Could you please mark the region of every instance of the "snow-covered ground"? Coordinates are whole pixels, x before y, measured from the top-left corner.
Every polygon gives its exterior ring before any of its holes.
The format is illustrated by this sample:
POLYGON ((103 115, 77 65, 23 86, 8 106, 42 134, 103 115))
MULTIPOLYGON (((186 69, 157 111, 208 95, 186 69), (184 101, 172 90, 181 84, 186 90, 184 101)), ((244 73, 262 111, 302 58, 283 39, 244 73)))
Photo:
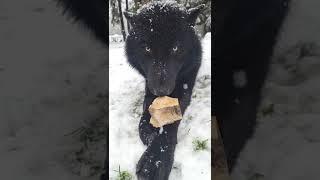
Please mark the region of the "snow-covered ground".
POLYGON ((264 90, 264 96, 259 119, 259 123, 253 138, 248 143, 241 155, 237 166, 233 175, 233 180, 246 180, 250 179, 269 180, 318 180, 320 176, 319 166, 320 158, 319 154, 320 150, 320 30, 320 15, 319 11, 320 3, 318 0, 293 0, 288 18, 283 28, 274 56, 270 74, 264 90), (261 111, 268 112, 262 115, 261 111))
MULTIPOLYGON (((128 65, 124 52, 124 47, 122 43, 110 44, 109 54, 110 60, 109 66, 110 82, 109 92, 110 97, 109 102, 109 121, 110 125, 109 132, 109 173, 112 180, 117 178, 119 166, 122 171, 127 171, 135 176, 135 167, 140 157, 146 148, 139 139, 138 130, 138 125, 142 111, 142 104, 144 96, 144 90, 145 84, 143 78, 133 69, 128 65)), ((210 179, 211 175, 211 81, 211 35, 209 32, 202 41, 203 49, 203 58, 202 65, 199 72, 194 90, 191 104, 186 111, 180 125, 178 135, 178 144, 175 153, 175 160, 173 169, 169 179, 176 180, 182 179, 185 180, 204 179, 202 180, 210 179), (199 138, 203 140, 208 139, 208 150, 194 152, 192 142, 195 138, 199 138)))
MULTIPOLYGON (((88 169, 87 163, 74 161, 74 154, 84 148, 82 142, 72 136, 64 136, 86 125, 94 119, 101 118, 101 98, 96 98, 97 94, 106 92, 107 86, 106 82, 108 65, 106 61, 107 52, 103 48, 76 25, 71 25, 61 13, 52 1, 46 0, 0 0, 0 160, 0 179, 9 180, 68 180, 97 179, 97 175, 86 177, 88 169)), ((283 26, 287 31, 281 35, 281 40, 276 49, 273 68, 266 86, 262 109, 274 104, 273 112, 259 118, 259 125, 253 138, 247 145, 232 176, 237 180, 247 180, 255 175, 267 180, 292 180, 299 179, 317 180, 320 175, 318 168, 320 145, 320 47, 320 25, 318 8, 320 4, 319 0, 294 0, 287 23, 283 26)), ((143 88, 144 84, 142 78, 126 64, 122 44, 110 45, 110 84, 110 126, 110 148, 110 169, 111 179, 115 177, 118 166, 134 175, 135 165, 145 148, 141 143, 138 137, 137 127, 142 107, 143 88), (117 73, 121 75, 119 79, 113 79, 117 73)), ((210 44, 207 38, 204 42, 204 54, 203 65, 194 92, 195 96, 181 123, 179 131, 179 143, 176 150, 174 167, 170 179, 210 179, 210 90, 211 79, 210 72, 210 44), (197 137, 209 139, 207 151, 193 152, 191 141, 197 137), (201 112, 190 111, 195 108, 204 110, 201 112)), ((92 159, 99 160, 100 166, 103 161, 103 140, 99 140, 89 152, 94 152, 92 159)))
MULTIPOLYGON (((88 177, 80 177, 80 173, 84 176, 88 175, 90 165, 85 162, 78 162, 74 157, 78 155, 84 157, 83 153, 87 152, 83 147, 83 143, 78 139, 78 135, 64 136, 86 125, 102 114, 100 99, 96 97, 98 93, 106 93, 107 83, 107 51, 89 36, 87 32, 80 30, 79 26, 73 25, 62 16, 61 12, 51 0, 30 0, 26 1, 14 0, 0 0, 0 160, 0 179, 7 180, 52 180, 68 180, 97 179, 96 175, 88 177)), ((101 140, 96 145, 92 157, 101 168, 104 159, 105 149, 101 149, 105 140, 101 140)), ((81 133, 88 132, 82 129, 81 133)))

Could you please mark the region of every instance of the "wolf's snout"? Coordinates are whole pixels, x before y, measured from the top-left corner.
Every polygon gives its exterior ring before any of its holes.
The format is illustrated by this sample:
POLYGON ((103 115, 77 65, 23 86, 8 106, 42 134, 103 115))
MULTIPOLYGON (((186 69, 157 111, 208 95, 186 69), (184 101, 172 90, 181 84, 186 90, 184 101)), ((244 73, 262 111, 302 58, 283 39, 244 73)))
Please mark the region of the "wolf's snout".
POLYGON ((172 90, 167 88, 162 88, 156 89, 152 88, 154 89, 150 89, 152 94, 153 94, 157 96, 166 96, 171 94, 172 90))
POLYGON ((175 81, 171 79, 169 81, 168 79, 164 80, 160 78, 161 79, 152 80, 147 82, 147 85, 152 94, 156 95, 157 96, 163 96, 170 95, 173 91, 175 87, 175 81))
POLYGON ((161 96, 170 95, 173 91, 175 87, 175 81, 176 77, 175 73, 170 73, 169 68, 168 70, 165 64, 166 63, 158 62, 154 64, 153 65, 153 66, 148 73, 147 81, 147 85, 152 94, 156 95, 157 96, 161 96))

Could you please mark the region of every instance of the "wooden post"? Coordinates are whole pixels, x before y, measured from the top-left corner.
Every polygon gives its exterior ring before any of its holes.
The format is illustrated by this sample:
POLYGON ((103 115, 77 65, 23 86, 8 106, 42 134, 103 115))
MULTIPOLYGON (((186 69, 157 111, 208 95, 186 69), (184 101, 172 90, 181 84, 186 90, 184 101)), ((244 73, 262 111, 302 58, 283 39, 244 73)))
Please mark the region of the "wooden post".
POLYGON ((220 133, 219 128, 217 121, 215 117, 211 117, 213 118, 212 125, 212 140, 213 156, 212 175, 212 179, 217 180, 230 180, 230 176, 229 175, 227 162, 223 144, 220 133))

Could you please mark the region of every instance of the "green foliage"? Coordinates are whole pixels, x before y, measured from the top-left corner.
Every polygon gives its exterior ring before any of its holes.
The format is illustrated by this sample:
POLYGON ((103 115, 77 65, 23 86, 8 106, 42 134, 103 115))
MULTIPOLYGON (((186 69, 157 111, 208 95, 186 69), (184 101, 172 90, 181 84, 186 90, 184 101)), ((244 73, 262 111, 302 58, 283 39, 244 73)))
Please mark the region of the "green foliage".
POLYGON ((120 167, 119 165, 119 170, 116 172, 118 172, 118 176, 117 176, 116 180, 132 180, 133 178, 133 176, 127 171, 122 171, 121 172, 120 167))
POLYGON ((208 139, 204 140, 201 140, 197 138, 198 139, 193 140, 193 147, 194 151, 199 151, 208 149, 207 143, 208 139))

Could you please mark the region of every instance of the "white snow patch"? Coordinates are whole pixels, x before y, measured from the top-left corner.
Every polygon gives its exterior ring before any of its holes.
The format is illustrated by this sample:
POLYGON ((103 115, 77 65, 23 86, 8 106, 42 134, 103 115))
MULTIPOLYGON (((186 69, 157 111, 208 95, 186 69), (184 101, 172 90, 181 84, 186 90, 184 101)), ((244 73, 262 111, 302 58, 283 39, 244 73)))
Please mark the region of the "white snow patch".
POLYGON ((163 132, 163 127, 160 127, 159 132, 159 134, 162 134, 163 132))
POLYGON ((175 1, 171 0, 167 0, 165 1, 152 1, 140 7, 137 11, 138 14, 147 11, 153 11, 155 7, 159 7, 163 12, 167 12, 169 7, 172 8, 177 8, 182 11, 186 11, 186 8, 180 4, 179 4, 175 1))
POLYGON ((186 84, 183 84, 183 89, 188 89, 188 84, 184 83, 186 84))

